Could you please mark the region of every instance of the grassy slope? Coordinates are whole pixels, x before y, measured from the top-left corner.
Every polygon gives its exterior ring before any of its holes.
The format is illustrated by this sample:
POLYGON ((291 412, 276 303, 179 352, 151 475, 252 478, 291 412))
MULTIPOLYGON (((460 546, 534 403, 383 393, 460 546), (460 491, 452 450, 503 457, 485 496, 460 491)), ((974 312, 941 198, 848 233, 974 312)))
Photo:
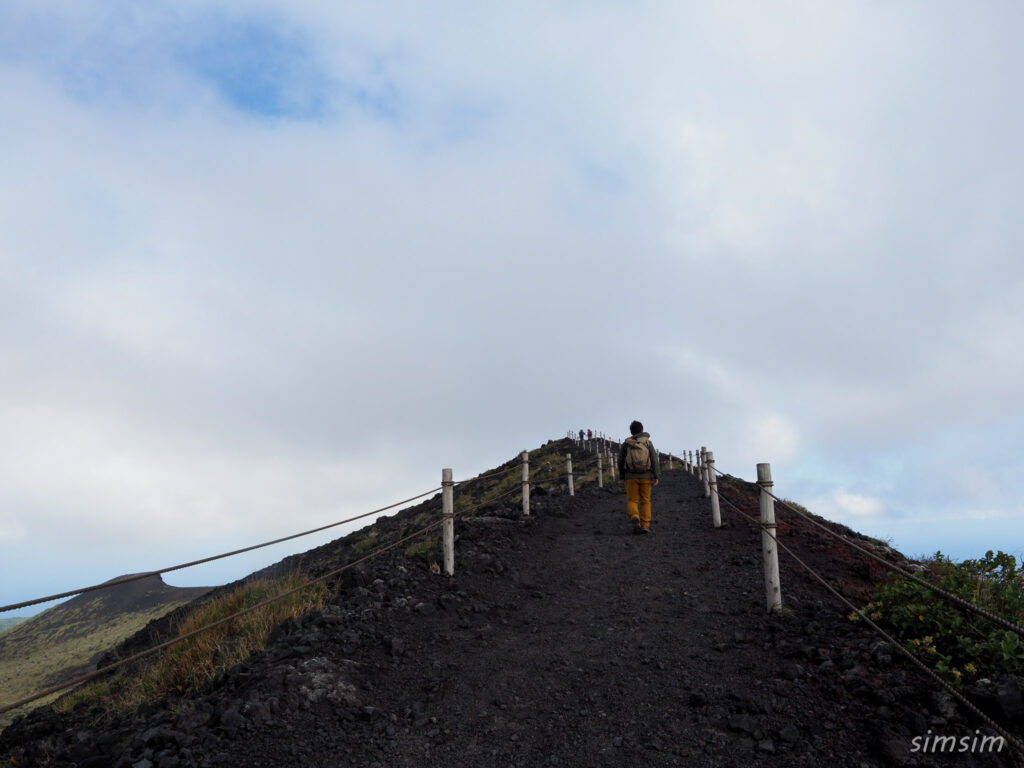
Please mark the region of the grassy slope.
POLYGON ((23 618, 16 617, 10 618, 0 619, 0 632, 7 630, 26 620, 23 618))
MULTIPOLYGON (((101 592, 84 595, 50 609, 22 622, 0 636, 0 703, 6 704, 32 694, 43 688, 91 669, 91 660, 175 608, 189 602, 206 589, 176 589, 160 583, 156 585, 151 584, 142 591, 143 600, 136 593, 125 601, 123 588, 113 588, 110 595, 101 592)), ((16 711, 0 715, 0 728, 6 725, 20 712, 16 711)), ((46 699, 29 706, 39 706, 46 699)))

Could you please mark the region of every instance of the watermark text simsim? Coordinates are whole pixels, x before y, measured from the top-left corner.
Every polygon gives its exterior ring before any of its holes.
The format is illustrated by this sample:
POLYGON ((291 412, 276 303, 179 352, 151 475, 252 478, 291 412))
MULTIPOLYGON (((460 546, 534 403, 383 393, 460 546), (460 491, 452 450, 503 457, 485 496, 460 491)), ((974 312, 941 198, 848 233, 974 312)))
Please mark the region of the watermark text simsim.
POLYGON ((984 753, 1001 752, 1006 743, 1004 737, 981 735, 980 730, 976 730, 973 736, 967 735, 961 737, 933 735, 930 728, 926 736, 916 736, 911 739, 911 752, 935 753, 984 753))

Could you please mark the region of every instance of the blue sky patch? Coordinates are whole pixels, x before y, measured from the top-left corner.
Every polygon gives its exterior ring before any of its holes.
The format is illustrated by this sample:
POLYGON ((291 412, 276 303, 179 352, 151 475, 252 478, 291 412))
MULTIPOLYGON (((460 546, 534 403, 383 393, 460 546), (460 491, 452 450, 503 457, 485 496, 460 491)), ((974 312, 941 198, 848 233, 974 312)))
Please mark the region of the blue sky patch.
POLYGON ((363 51, 362 62, 357 55, 355 70, 335 73, 319 53, 315 36, 282 18, 269 15, 230 16, 215 11, 184 18, 166 9, 154 8, 134 14, 124 3, 114 2, 100 5, 89 21, 44 9, 8 13, 0 5, 0 61, 39 71, 56 80, 64 92, 81 103, 104 106, 152 103, 166 93, 174 101, 186 94, 174 87, 175 74, 187 76, 188 86, 210 89, 227 105, 252 117, 319 121, 358 112, 376 120, 397 121, 401 103, 398 87, 390 76, 387 60, 363 51))
POLYGON ((225 101, 240 110, 268 117, 288 117, 300 119, 316 119, 324 117, 330 112, 333 86, 330 77, 317 60, 311 44, 298 33, 279 30, 266 21, 242 20, 215 23, 199 28, 178 46, 177 57, 181 65, 213 86, 225 101))

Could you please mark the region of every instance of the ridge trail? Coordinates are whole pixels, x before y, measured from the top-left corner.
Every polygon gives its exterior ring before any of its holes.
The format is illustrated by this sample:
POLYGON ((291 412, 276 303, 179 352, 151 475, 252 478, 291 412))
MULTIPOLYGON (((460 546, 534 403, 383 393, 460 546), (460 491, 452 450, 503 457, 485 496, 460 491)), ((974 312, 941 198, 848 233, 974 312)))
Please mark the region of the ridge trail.
MULTIPOLYGON (((766 614, 758 531, 723 508, 724 527, 714 530, 701 482, 679 469, 665 472, 653 493, 652 535, 634 535, 626 517, 623 484, 531 496, 531 518, 516 520, 518 501, 498 501, 479 518, 456 518, 456 573, 451 579, 430 572, 427 559, 410 558, 396 548, 345 573, 326 608, 275 629, 266 650, 223 675, 201 694, 154 702, 133 715, 63 716, 45 708, 0 735, 0 756, 15 756, 17 765, 207 768, 231 765, 385 768, 533 768, 543 766, 819 766, 861 768, 880 766, 1015 766, 1009 746, 1000 754, 920 754, 910 750, 915 735, 972 736, 977 728, 947 697, 867 629, 847 621, 844 606, 783 557, 781 565, 784 615, 766 614)), ((850 556, 830 536, 780 519, 780 534, 849 595, 862 595, 880 572, 850 556)), ((337 568, 339 554, 329 545, 302 555, 311 574, 337 568)), ((377 522, 399 535, 401 517, 377 522)), ((731 480, 724 489, 735 496, 745 489, 731 480)), ((746 508, 756 509, 756 498, 736 498, 746 508)))
MULTIPOLYGON (((456 574, 451 580, 436 577, 423 585, 412 617, 391 612, 384 616, 382 641, 360 659, 361 686, 373 707, 365 736, 341 738, 346 760, 309 756, 308 765, 433 766, 813 766, 938 765, 999 765, 993 755, 926 756, 920 764, 910 752, 910 735, 926 734, 932 697, 927 684, 894 664, 873 635, 846 620, 842 607, 827 600, 813 582, 783 568, 785 617, 766 614, 758 532, 739 521, 714 530, 709 503, 697 478, 679 470, 665 473, 653 494, 653 534, 634 536, 626 516, 623 484, 579 489, 575 495, 534 496, 532 517, 520 523, 493 518, 457 521, 456 574), (909 720, 908 733, 897 733, 894 726, 909 720)), ((252 756, 276 753, 277 739, 262 741, 252 756)))

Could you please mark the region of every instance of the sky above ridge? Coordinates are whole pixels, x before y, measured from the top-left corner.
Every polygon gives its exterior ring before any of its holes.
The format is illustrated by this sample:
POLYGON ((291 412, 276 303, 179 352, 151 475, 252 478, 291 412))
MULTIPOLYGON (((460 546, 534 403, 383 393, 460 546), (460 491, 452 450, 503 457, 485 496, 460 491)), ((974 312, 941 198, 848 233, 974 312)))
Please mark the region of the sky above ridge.
MULTIPOLYGON (((719 469, 753 480, 756 462, 771 462, 777 493, 917 556, 940 550, 961 559, 996 549, 1024 555, 1024 354, 1024 143, 1024 63, 1017 40, 1024 8, 1013 2, 690 2, 355 3, 289 2, 65 3, 37 0, 0 6, 0 605, 170 565, 325 524, 434 488, 444 466, 464 478, 580 427, 622 436, 638 417, 661 450, 714 449, 719 469)), ((331 537, 323 535, 219 566, 168 576, 173 585, 218 584, 331 537)))

